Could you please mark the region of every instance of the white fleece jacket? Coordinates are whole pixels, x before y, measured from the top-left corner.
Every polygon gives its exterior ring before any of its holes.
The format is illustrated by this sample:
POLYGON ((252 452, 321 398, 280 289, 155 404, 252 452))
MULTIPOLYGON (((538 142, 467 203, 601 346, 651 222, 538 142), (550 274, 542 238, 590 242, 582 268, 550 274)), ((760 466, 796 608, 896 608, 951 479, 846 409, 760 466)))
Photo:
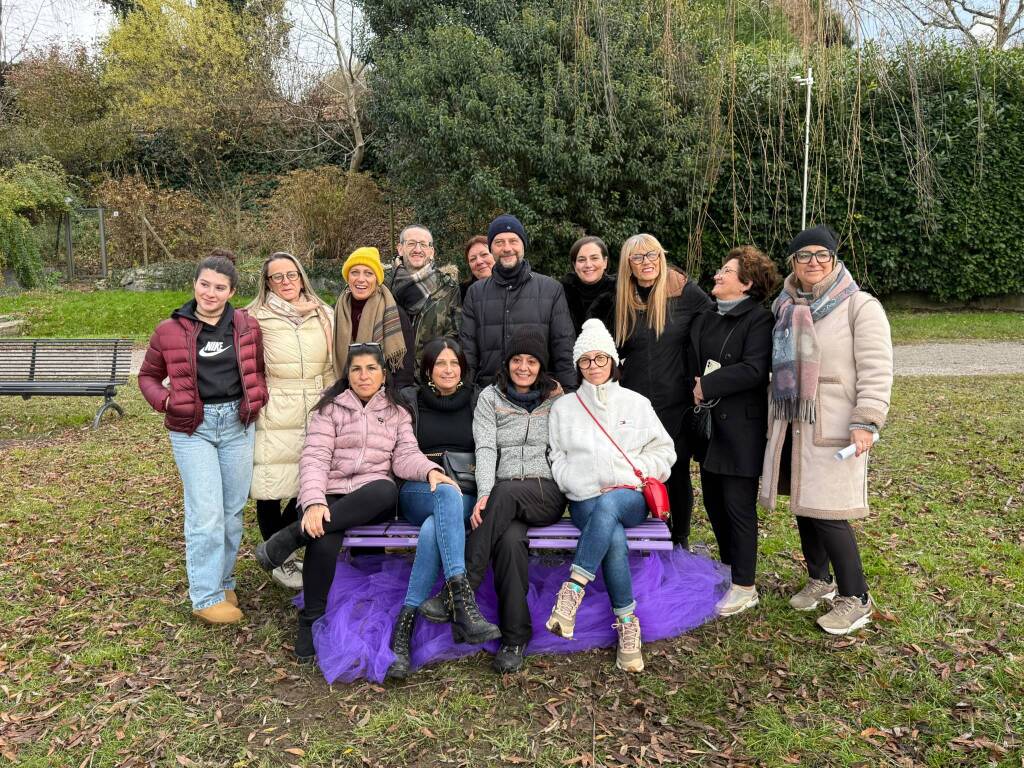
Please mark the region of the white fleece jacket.
POLYGON ((647 398, 614 382, 609 382, 597 387, 584 380, 576 393, 563 396, 553 404, 549 420, 549 438, 552 475, 560 489, 570 500, 580 501, 599 496, 602 488, 618 485, 636 486, 639 481, 627 462, 582 407, 575 394, 580 396, 588 408, 641 472, 662 481, 667 480, 676 458, 673 443, 647 398))

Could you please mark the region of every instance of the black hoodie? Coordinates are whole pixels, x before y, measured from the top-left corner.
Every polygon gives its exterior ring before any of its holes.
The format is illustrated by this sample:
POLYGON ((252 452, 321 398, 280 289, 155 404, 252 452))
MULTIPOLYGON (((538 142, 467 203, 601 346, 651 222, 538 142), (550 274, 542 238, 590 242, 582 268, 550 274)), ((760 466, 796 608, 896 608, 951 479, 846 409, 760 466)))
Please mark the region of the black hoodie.
POLYGON ((225 304, 224 312, 215 326, 205 323, 195 314, 196 302, 194 298, 171 315, 188 318, 200 324, 200 330, 197 342, 197 383, 200 399, 205 404, 215 404, 239 400, 242 396, 242 383, 233 334, 233 309, 230 303, 225 304))

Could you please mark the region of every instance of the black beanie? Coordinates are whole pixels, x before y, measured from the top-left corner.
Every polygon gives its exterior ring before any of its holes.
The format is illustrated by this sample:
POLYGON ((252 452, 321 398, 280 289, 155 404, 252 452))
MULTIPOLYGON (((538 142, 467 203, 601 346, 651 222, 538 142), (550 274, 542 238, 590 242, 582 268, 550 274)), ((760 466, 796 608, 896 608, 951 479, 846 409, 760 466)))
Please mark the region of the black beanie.
POLYGON ((504 362, 507 369, 509 361, 515 356, 521 354, 528 354, 540 361, 542 370, 547 371, 549 360, 547 343, 544 337, 539 331, 529 327, 520 327, 513 332, 512 338, 504 362))
POLYGON ((837 236, 832 228, 826 225, 821 225, 801 231, 790 243, 787 250, 787 256, 795 253, 808 246, 823 246, 835 254, 838 250, 837 236))
POLYGON ((514 216, 510 214, 502 214, 494 219, 488 226, 487 238, 488 248, 490 249, 491 244, 498 234, 506 232, 511 232, 518 235, 522 241, 524 246, 524 253, 528 244, 528 238, 525 229, 520 221, 514 216))

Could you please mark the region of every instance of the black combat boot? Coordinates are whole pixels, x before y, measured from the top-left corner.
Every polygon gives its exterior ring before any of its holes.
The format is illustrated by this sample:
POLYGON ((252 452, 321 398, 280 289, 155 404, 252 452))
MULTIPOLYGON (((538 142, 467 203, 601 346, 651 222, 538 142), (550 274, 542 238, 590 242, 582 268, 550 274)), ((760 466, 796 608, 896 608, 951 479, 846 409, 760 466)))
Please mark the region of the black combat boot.
POLYGON ((457 643, 480 644, 502 637, 500 629, 486 620, 482 615, 476 603, 474 592, 465 574, 461 574, 448 580, 445 585, 451 597, 453 618, 452 623, 453 640, 457 643))
POLYGON ((394 627, 390 647, 396 657, 387 672, 387 677, 400 680, 406 678, 411 670, 411 636, 413 631, 416 609, 404 605, 401 609, 394 627))

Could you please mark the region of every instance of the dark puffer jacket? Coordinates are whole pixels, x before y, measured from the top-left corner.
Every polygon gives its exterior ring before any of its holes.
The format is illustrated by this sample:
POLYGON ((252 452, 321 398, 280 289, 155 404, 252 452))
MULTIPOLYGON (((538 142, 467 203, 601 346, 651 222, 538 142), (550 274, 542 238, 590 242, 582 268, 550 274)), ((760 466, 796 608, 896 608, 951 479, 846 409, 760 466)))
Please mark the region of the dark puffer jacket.
POLYGON ((524 260, 521 268, 511 280, 503 276, 500 269, 495 269, 490 277, 473 283, 467 292, 464 304, 460 341, 476 383, 481 389, 490 384, 503 363, 514 330, 521 327, 534 328, 546 339, 550 358, 547 368, 567 392, 577 387, 577 377, 572 359, 572 352, 575 336, 562 285, 552 278, 532 272, 528 263, 524 260))
MULTIPOLYGON (((140 388, 147 401, 157 411, 165 414, 165 425, 169 430, 193 434, 203 420, 203 404, 198 394, 197 371, 197 340, 202 326, 198 321, 182 315, 184 307, 174 312, 170 318, 159 323, 151 337, 138 378, 140 388), (163 379, 170 377, 170 390, 163 386, 163 379)), ((258 322, 243 310, 235 309, 232 316, 233 333, 243 390, 239 411, 240 420, 247 425, 254 421, 269 398, 264 375, 263 341, 258 322)))
POLYGON ((580 333, 585 320, 593 318, 599 319, 610 332, 614 333, 616 280, 613 275, 605 274, 596 284, 586 285, 573 271, 562 277, 561 283, 566 296, 567 304, 576 334, 580 333))

